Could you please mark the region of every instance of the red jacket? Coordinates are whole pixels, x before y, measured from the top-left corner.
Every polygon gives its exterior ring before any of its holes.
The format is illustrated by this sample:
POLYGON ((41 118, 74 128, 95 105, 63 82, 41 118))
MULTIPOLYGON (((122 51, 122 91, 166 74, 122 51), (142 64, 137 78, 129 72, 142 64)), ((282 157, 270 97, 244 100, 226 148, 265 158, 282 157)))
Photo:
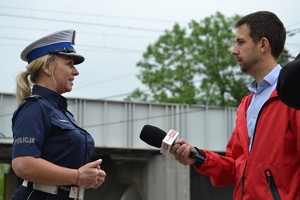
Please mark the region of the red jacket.
POLYGON ((207 150, 203 150, 206 155, 206 160, 200 167, 194 169, 199 173, 210 176, 213 186, 222 186, 235 184, 234 196, 233 200, 269 200, 273 199, 290 200, 296 200, 300 199, 300 111, 288 107, 280 101, 276 91, 274 91, 269 99, 263 106, 258 117, 255 130, 252 149, 249 154, 249 143, 246 119, 246 112, 253 94, 248 96, 243 99, 237 110, 236 126, 228 143, 226 149, 226 155, 222 156, 216 153, 207 150))

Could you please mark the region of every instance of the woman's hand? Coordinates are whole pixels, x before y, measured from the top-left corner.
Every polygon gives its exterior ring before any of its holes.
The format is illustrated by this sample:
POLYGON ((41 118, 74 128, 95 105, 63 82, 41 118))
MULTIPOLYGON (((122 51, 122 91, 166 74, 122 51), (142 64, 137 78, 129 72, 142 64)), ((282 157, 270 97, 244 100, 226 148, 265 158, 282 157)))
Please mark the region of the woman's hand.
POLYGON ((76 185, 91 188, 97 188, 101 186, 105 180, 106 174, 101 168, 100 165, 102 163, 102 159, 100 159, 93 162, 89 163, 88 163, 78 169, 78 174, 77 181, 76 185))

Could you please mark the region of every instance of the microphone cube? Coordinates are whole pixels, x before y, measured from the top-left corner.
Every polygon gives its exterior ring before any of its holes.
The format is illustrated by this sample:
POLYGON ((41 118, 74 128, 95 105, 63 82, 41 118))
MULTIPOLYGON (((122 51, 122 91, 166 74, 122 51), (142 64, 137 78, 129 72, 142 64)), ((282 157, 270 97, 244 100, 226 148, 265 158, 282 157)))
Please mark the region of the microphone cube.
POLYGON ((179 135, 179 133, 178 132, 174 130, 170 130, 167 134, 163 140, 161 145, 161 149, 160 151, 161 153, 166 155, 170 154, 170 150, 172 146, 175 142, 177 139, 179 135))

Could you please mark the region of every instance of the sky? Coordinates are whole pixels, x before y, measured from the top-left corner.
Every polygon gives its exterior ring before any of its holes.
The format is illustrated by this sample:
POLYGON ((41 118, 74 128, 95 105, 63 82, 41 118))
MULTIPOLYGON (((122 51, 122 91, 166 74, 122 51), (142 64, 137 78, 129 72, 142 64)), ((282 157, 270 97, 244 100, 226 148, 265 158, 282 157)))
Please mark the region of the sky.
POLYGON ((201 21, 206 17, 213 15, 218 11, 228 17, 235 15, 245 15, 260 10, 266 10, 274 12, 284 23, 287 31, 296 34, 287 37, 285 49, 286 48, 292 56, 296 56, 300 51, 300 1, 292 0, 247 0, 214 0, 210 1, 196 0, 96 0, 53 0, 49 1, 31 0, 0 0, 0 54, 2 63, 0 77, 0 93, 15 93, 15 78, 20 72, 25 70, 27 63, 20 59, 20 53, 30 43, 48 34, 59 30, 70 29, 76 30, 75 48, 77 52, 85 57, 85 62, 75 67, 79 70, 80 75, 75 78, 73 89, 70 93, 63 94, 67 97, 112 100, 122 100, 136 88, 146 89, 137 77, 140 69, 135 65, 140 60, 148 45, 155 43, 165 30, 171 30, 174 24, 178 23, 185 28, 191 20, 201 21))

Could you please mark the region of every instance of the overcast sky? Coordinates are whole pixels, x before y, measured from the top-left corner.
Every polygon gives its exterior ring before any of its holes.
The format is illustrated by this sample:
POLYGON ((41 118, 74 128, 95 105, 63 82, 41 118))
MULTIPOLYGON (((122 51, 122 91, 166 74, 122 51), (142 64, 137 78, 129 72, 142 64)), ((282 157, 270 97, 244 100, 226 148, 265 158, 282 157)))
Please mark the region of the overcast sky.
POLYGON ((27 63, 20 59, 20 53, 28 44, 39 38, 56 31, 71 28, 77 31, 75 50, 86 58, 85 62, 77 66, 80 75, 75 78, 73 90, 64 96, 71 97, 117 100, 123 99, 128 94, 138 87, 144 89, 142 84, 136 77, 139 71, 135 64, 140 60, 148 45, 154 43, 165 30, 170 30, 176 22, 185 27, 191 20, 199 21, 219 11, 228 17, 238 14, 243 15, 260 10, 268 10, 276 13, 283 22, 287 30, 297 34, 287 37, 286 47, 294 57, 300 52, 300 1, 292 0, 246 0, 221 0, 217 1, 185 0, 70 0, 53 0, 49 1, 33 0, 0 0, 0 54, 2 63, 0 77, 0 93, 15 93, 15 78, 19 72, 24 71, 27 63))

